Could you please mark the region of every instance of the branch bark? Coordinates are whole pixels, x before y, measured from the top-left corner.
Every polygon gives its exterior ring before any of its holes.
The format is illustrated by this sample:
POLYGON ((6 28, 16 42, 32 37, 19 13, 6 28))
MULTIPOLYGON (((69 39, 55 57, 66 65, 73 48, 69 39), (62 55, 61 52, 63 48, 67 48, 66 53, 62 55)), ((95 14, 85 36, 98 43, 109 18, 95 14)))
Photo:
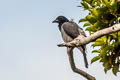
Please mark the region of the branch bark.
POLYGON ((97 39, 98 38, 108 34, 120 31, 120 24, 116 24, 112 26, 111 27, 100 30, 91 35, 87 37, 85 37, 81 35, 80 35, 72 41, 67 43, 58 44, 59 47, 66 47, 64 46, 69 47, 76 47, 87 44, 97 39))
POLYGON ((120 1, 120 0, 117 0, 118 4, 120 1))
POLYGON ((73 48, 67 48, 67 53, 69 57, 69 60, 71 67, 73 71, 74 72, 79 74, 85 77, 86 79, 91 80, 96 80, 95 77, 94 77, 87 73, 77 68, 76 67, 74 62, 73 53, 73 48))

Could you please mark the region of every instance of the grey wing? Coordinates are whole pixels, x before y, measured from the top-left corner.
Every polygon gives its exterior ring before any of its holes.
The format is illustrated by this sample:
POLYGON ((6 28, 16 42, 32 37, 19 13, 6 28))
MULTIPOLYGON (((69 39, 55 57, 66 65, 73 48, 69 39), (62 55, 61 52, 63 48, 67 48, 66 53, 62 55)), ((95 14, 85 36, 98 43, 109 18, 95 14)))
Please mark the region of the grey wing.
POLYGON ((73 22, 65 22, 62 26, 62 27, 68 36, 69 36, 73 39, 77 37, 78 37, 79 34, 78 25, 73 22))
MULTIPOLYGON (((78 27, 80 28, 78 28, 80 35, 84 35, 82 36, 87 37, 85 33, 82 28, 78 27)), ((85 53, 86 51, 86 45, 81 46, 82 50, 83 49, 82 53, 85 53)))
MULTIPOLYGON (((85 33, 82 28, 78 27, 79 33, 79 34, 85 36, 83 37, 87 37, 85 33)), ((86 45, 85 45, 81 47, 84 48, 82 49, 86 50, 86 45)))
POLYGON ((64 30, 62 27, 61 30, 62 37, 64 41, 65 42, 69 42, 73 40, 64 30))

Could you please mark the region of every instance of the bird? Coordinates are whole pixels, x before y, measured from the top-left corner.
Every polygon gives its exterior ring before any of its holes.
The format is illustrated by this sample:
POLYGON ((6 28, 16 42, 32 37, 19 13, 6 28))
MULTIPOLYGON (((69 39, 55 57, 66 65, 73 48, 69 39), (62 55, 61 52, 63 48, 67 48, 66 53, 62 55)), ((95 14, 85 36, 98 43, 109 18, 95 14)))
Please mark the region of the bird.
MULTIPOLYGON (((84 36, 85 38, 86 36, 86 35, 82 28, 81 28, 74 22, 72 21, 74 20, 70 21, 64 16, 59 16, 53 21, 51 22, 54 23, 58 23, 58 27, 60 32, 61 32, 62 37, 65 43, 66 42, 70 42, 76 38, 80 35, 84 36)), ((85 67, 88 68, 88 63, 86 55, 86 45, 83 45, 79 47, 76 47, 82 52, 84 59, 85 67)))

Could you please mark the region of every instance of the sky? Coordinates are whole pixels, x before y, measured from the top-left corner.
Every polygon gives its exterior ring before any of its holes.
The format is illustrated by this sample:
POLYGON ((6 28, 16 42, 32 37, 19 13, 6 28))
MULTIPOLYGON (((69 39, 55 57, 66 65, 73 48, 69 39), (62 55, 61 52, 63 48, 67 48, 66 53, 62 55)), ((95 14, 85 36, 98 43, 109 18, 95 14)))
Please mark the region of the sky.
MULTIPOLYGON (((85 78, 80 75, 77 74, 72 72, 69 62, 65 47, 61 48, 57 47, 57 44, 62 43, 63 43, 63 41, 61 37, 61 35, 58 29, 57 24, 52 24, 52 22, 57 16, 62 15, 66 16, 69 19, 74 19, 75 22, 78 23, 79 19, 84 17, 88 13, 81 8, 77 7, 80 3, 81 0, 1 0, 0 3, 0 80, 86 80, 85 78)), ((97 54, 92 54, 91 52, 93 48, 88 43, 87 48, 87 56, 89 63, 89 67, 87 70, 84 66, 83 57, 81 53, 81 52, 76 49, 74 51, 74 55, 76 66, 81 69, 89 73, 94 76, 98 80, 118 80, 120 79, 120 75, 119 73, 117 77, 113 75, 111 70, 106 74, 105 75, 104 70, 101 63, 98 61, 92 64, 90 64, 90 60, 97 54)), ((82 24, 84 23, 79 23, 79 24, 83 29, 82 24)))

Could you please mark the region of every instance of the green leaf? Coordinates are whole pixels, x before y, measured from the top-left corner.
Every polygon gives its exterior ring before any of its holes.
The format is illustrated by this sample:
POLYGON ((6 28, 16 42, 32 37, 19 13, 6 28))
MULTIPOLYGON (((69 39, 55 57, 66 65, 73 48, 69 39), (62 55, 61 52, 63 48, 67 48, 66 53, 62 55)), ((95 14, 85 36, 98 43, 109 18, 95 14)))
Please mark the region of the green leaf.
POLYGON ((92 45, 93 47, 98 46, 104 46, 105 43, 106 45, 106 36, 104 36, 102 37, 97 39, 92 45))
POLYGON ((100 53, 100 51, 98 50, 93 50, 92 53, 100 53))
POLYGON ((110 64, 108 64, 110 63, 106 61, 105 63, 104 61, 104 70, 106 74, 107 72, 107 71, 111 69, 112 65, 110 64))
POLYGON ((117 6, 117 0, 110 0, 110 5, 113 7, 117 6))
POLYGON ((83 26, 83 27, 88 26, 92 25, 91 24, 90 22, 86 22, 83 26))
POLYGON ((119 70, 119 64, 115 64, 112 69, 113 74, 116 75, 119 70))
POLYGON ((103 6, 100 8, 98 8, 99 12, 101 12, 102 14, 100 15, 105 15, 103 14, 107 12, 108 12, 108 7, 103 7, 103 6), (103 13, 103 12, 104 12, 104 13, 103 13))
POLYGON ((120 36, 120 32, 118 32, 118 36, 120 36))
POLYGON ((85 19, 87 18, 83 18, 79 20, 79 23, 82 22, 88 21, 85 19))
POLYGON ((85 9, 89 9, 89 7, 86 1, 84 1, 81 3, 84 8, 85 9))
POLYGON ((92 0, 84 0, 88 3, 91 4, 92 2, 92 0))
POLYGON ((87 17, 86 15, 86 19, 91 23, 94 24, 96 21, 97 23, 97 21, 96 17, 92 16, 93 15, 88 15, 87 17))
POLYGON ((110 36, 108 36, 107 40, 107 44, 110 45, 110 44, 112 37, 110 36))
POLYGON ((91 6, 95 7, 97 4, 96 4, 98 0, 92 0, 91 6))
POLYGON ((107 73, 108 70, 104 68, 104 72, 107 73))
POLYGON ((101 5, 101 1, 99 0, 97 0, 97 5, 100 6, 101 5))
POLYGON ((100 56, 96 56, 91 60, 91 64, 96 61, 100 59, 100 56))
POLYGON ((87 28, 86 27, 86 31, 91 31, 95 32, 95 29, 91 26, 87 28))
POLYGON ((98 19, 100 19, 101 15, 102 14, 100 9, 96 7, 91 10, 91 14, 97 18, 98 19))
POLYGON ((100 42, 104 42, 105 43, 107 39, 106 36, 104 36, 99 38, 95 41, 100 42))
POLYGON ((102 0, 105 5, 108 6, 109 4, 108 0, 102 0))
POLYGON ((117 0, 110 0, 110 6, 112 12, 113 10, 114 14, 117 10, 117 0))
POLYGON ((120 21, 120 17, 118 17, 117 20, 120 21))
POLYGON ((95 41, 94 44, 92 44, 93 47, 98 46, 102 46, 106 43, 103 42, 95 41))
POLYGON ((93 27, 95 30, 99 30, 101 28, 99 26, 101 25, 99 21, 97 21, 97 22, 93 24, 93 27))
POLYGON ((100 56, 101 56, 103 60, 101 61, 106 62, 107 58, 107 56, 106 56, 108 52, 110 49, 111 48, 107 45, 103 45, 100 50, 100 56))
POLYGON ((112 38, 117 38, 117 37, 116 33, 111 33, 110 36, 114 37, 112 38))
POLYGON ((91 12, 95 17, 98 17, 99 16, 99 12, 97 10, 95 6, 94 10, 93 8, 91 12))

